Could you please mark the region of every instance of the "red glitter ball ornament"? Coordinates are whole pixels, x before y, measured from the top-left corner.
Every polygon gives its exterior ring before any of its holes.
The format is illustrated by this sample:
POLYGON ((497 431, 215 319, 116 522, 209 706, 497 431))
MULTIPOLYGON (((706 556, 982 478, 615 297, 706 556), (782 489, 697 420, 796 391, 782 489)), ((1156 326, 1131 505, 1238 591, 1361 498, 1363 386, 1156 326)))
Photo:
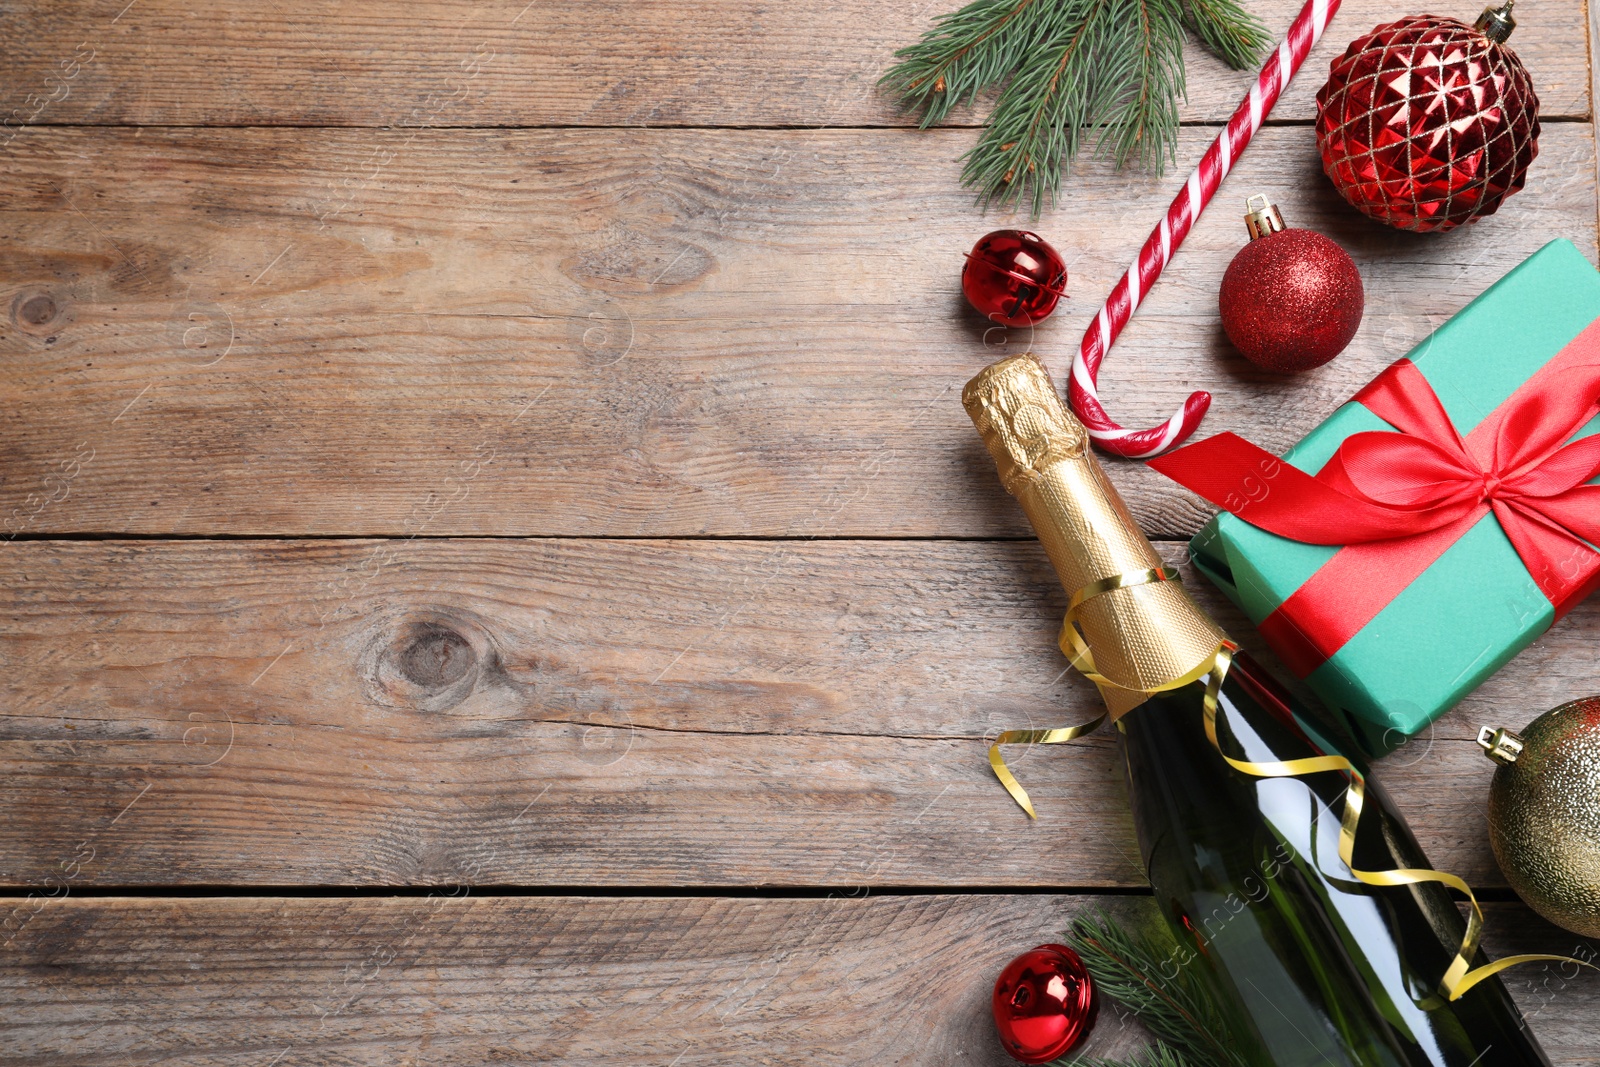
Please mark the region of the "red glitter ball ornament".
POLYGON ((973 307, 987 318, 1001 325, 1015 327, 1034 325, 1050 315, 1065 292, 1068 276, 1064 261, 1052 247, 1036 234, 1021 230, 997 230, 981 238, 970 252, 962 276, 962 290, 973 307))
POLYGON ((1514 26, 1509 5, 1487 9, 1474 27, 1451 18, 1423 15, 1381 25, 1357 40, 1332 65, 1329 79, 1318 94, 1317 139, 1325 172, 1347 202, 1372 218, 1403 230, 1439 233, 1495 212, 1506 198, 1523 187, 1527 168, 1537 154, 1538 102, 1529 74, 1505 41, 1514 26))
POLYGON ((1260 196, 1247 200, 1246 224, 1252 239, 1236 256, 1226 271, 1219 294, 1222 322, 1229 339, 1251 362, 1267 370, 1287 375, 1326 364, 1348 345, 1360 325, 1364 309, 1364 291, 1360 274, 1350 256, 1336 243, 1315 231, 1286 228, 1277 209, 1260 196))
POLYGON ((1009 963, 997 978, 991 1003, 1004 1050, 1025 1065, 1044 1063, 1061 1056, 1081 1041, 1093 1027, 1097 1005, 1094 989, 1086 968, 1073 950, 1063 945, 1046 943, 1022 954, 1009 963))

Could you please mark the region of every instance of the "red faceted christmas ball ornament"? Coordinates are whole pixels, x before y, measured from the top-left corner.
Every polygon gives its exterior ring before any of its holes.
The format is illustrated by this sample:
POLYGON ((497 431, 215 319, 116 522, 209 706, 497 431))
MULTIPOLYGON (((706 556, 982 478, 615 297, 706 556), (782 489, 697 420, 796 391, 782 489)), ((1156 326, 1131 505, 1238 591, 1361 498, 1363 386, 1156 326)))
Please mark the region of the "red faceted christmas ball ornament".
POLYGON ((1330 78, 1318 93, 1317 139, 1325 172, 1348 202, 1369 217, 1404 230, 1439 233, 1495 212, 1506 198, 1523 187, 1527 168, 1537 154, 1538 102, 1529 74, 1505 42, 1515 25, 1508 5, 1486 10, 1474 27, 1451 18, 1423 15, 1381 25, 1357 40, 1331 66, 1330 78))
POLYGON ((1022 954, 1009 963, 997 978, 991 1004, 1004 1049, 1013 1058, 1025 1064, 1041 1064, 1061 1056, 1081 1041, 1093 1027, 1097 1006, 1093 985, 1084 965, 1073 950, 1063 945, 1047 943, 1022 954))
POLYGON ((1065 292, 1068 276, 1064 261, 1052 247, 1036 234, 1022 230, 999 230, 982 237, 967 255, 962 277, 963 292, 973 307, 987 318, 1001 325, 1018 327, 1036 324, 1050 315, 1065 292))
POLYGON ((1359 271, 1349 255, 1336 243, 1315 231, 1285 228, 1280 213, 1262 197, 1251 197, 1246 222, 1252 239, 1240 250, 1225 273, 1219 295, 1222 322, 1229 339, 1253 364, 1278 373, 1291 374, 1317 367, 1331 360, 1348 345, 1359 327, 1364 311, 1364 291, 1359 271))

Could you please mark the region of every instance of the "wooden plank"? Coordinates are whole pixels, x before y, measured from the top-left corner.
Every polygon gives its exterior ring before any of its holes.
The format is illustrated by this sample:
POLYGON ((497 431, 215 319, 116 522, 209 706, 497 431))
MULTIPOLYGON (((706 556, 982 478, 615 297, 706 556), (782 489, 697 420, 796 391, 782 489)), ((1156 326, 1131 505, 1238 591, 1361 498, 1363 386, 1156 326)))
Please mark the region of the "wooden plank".
MULTIPOLYGON (((1037 544, 976 542, 468 541, 409 542, 28 542, 6 545, 0 659, 0 883, 33 888, 70 870, 72 886, 338 884, 1132 886, 1144 883, 1110 734, 1064 749, 1011 752, 1042 816, 1030 824, 991 777, 982 739, 1004 729, 1086 721, 1099 711, 1094 694, 1053 647, 1064 602, 1037 544)), ((1484 811, 1493 766, 1472 742, 1480 724, 1519 727, 1541 710, 1588 691, 1600 605, 1581 607, 1425 736, 1385 761, 1380 772, 1434 862, 1483 886, 1503 885, 1488 848, 1484 811)), ((1248 646, 1255 635, 1201 578, 1190 586, 1248 646)))
MULTIPOLYGON (((472 1064, 499 1062, 600 1065, 828 1064, 1008 1064, 993 1033, 988 997, 995 973, 1016 953, 1057 936, 1073 915, 1097 906, 1135 924, 1156 921, 1148 899, 1053 896, 901 896, 819 899, 634 899, 471 897, 442 894, 432 898, 0 900, 0 912, 27 915, 0 958, 7 1065, 160 1063, 175 1064, 472 1064)), ((1596 1063, 1600 982, 1550 964, 1511 971, 1505 980, 1556 1067, 1596 1063)), ((1487 946, 1496 956, 1515 951, 1572 952, 1577 941, 1514 905, 1491 905, 1487 946)), ((1127 1057, 1146 1039, 1137 1023, 1107 1002, 1083 1052, 1095 1056, 1127 1057)))
MULTIPOLYGON (((1073 299, 1034 335, 990 336, 956 290, 961 255, 978 233, 1016 217, 979 214, 955 182, 960 131, 649 131, 515 131, 63 130, 37 131, 0 159, 0 180, 12 193, 0 213, 0 359, 0 526, 8 535, 87 531, 162 534, 1009 536, 1027 532, 958 404, 959 387, 985 362, 1033 343, 1062 374, 1082 329, 1175 187, 1086 167, 1071 203, 1038 224, 1070 259, 1073 299)), ((1218 328, 1214 293, 1243 236, 1236 212, 1224 204, 1205 217, 1106 366, 1110 409, 1133 424, 1163 418, 1196 386, 1216 394, 1209 431, 1231 429, 1282 450, 1509 268, 1555 236, 1596 255, 1594 144, 1588 124, 1550 124, 1528 189, 1484 224, 1432 239, 1395 233, 1356 217, 1319 177, 1309 129, 1264 130, 1227 193, 1272 192, 1294 224, 1325 230, 1353 251, 1367 278, 1368 316, 1352 348, 1330 365, 1292 380, 1263 375, 1230 351, 1218 328)), ((1114 475, 1151 533, 1183 537, 1204 521, 1204 509, 1143 465, 1117 464, 1114 475)), ((1211 134, 1190 128, 1182 142, 1192 158, 1211 134)))
MULTIPOLYGON (((1594 100, 1595 86, 1600 83, 1600 69, 1597 69, 1595 62, 1596 45, 1600 38, 1600 11, 1591 6, 1586 5, 1588 17, 1590 85, 1590 100, 1594 100)), ((1600 201, 1597 201, 1597 212, 1600 212, 1600 201)), ((1600 167, 1600 160, 1597 160, 1597 167, 1600 167)), ((1591 111, 1591 122, 1593 117, 1591 111)))
MULTIPOLYGON (((433 126, 904 125, 912 120, 874 88, 896 49, 914 42, 939 13, 960 6, 957 0, 849 0, 771 5, 754 0, 689 0, 669 6, 601 0, 562 4, 501 0, 480 4, 413 0, 332 4, 309 0, 257 4, 232 0, 209 6, 203 23, 179 0, 106 0, 72 5, 26 0, 0 10, 0 38, 8 42, 0 100, 11 127, 26 123, 433 126)), ((1514 46, 1532 71, 1546 118, 1587 118, 1589 94, 1584 5, 1557 0, 1521 0, 1514 46)), ((1402 13, 1380 0, 1350 0, 1279 107, 1275 118, 1309 120, 1329 63, 1357 35, 1402 13)), ((1226 119, 1250 83, 1251 73, 1232 72, 1191 44, 1187 121, 1226 119)), ((1301 5, 1295 0, 1253 0, 1247 6, 1280 36, 1301 5)), ((954 120, 970 124, 979 116, 964 110, 954 120)), ((1450 12, 1471 21, 1471 6, 1450 12)))

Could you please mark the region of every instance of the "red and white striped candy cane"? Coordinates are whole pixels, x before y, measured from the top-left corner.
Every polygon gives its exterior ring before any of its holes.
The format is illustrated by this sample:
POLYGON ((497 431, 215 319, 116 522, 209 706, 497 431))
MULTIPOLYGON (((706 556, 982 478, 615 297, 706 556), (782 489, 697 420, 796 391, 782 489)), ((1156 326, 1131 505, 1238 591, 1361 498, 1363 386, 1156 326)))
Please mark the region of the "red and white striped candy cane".
POLYGON ((1196 429, 1208 408, 1212 396, 1204 391, 1192 393, 1178 413, 1159 426, 1142 430, 1124 429, 1108 416, 1097 395, 1097 376, 1104 357, 1247 145, 1340 6, 1340 0, 1308 0, 1280 45, 1217 139, 1213 142, 1156 229, 1149 236, 1133 265, 1120 279, 1086 333, 1072 367, 1068 391, 1070 403, 1096 443, 1111 454, 1146 459, 1178 445, 1196 429))

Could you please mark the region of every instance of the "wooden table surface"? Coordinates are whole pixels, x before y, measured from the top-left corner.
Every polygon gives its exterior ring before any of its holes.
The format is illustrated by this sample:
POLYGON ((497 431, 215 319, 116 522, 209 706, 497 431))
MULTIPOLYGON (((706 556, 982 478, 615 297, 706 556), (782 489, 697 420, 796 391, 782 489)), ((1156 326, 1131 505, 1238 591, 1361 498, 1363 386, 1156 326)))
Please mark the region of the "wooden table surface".
MULTIPOLYGON (((1001 1064, 987 994, 997 968, 1084 909, 1149 910, 1113 744, 1104 737, 1017 760, 1042 816, 1030 825, 990 776, 981 739, 1004 728, 1082 720, 1096 699, 1053 647, 1064 597, 959 405, 960 385, 987 361, 1032 346, 1061 374, 1084 324, 1249 81, 1192 48, 1179 166, 1161 180, 1084 162, 1038 227, 1070 260, 1072 300, 1034 335, 987 333, 957 292, 961 254, 981 232, 1025 218, 978 211, 957 179, 978 115, 922 133, 873 87, 891 57, 948 5, 930 0, 328 1, 15 0, 0 5, 0 390, 0 515, 6 520, 0 642, 0 1064, 1001 1064)), ((1377 228, 1346 208, 1319 173, 1310 121, 1323 70, 1351 36, 1400 11, 1377 0, 1351 0, 1107 364, 1107 402, 1132 424, 1160 418, 1196 386, 1217 395, 1208 423, 1281 450, 1513 265, 1555 236, 1598 254, 1589 13, 1575 2, 1523 0, 1515 42, 1543 99, 1545 131, 1527 189, 1483 225, 1428 239, 1377 228), (1243 236, 1238 203, 1257 190, 1353 251, 1368 286, 1362 332, 1334 364, 1289 381, 1255 373, 1222 340, 1214 293, 1243 236)), ((1492 768, 1472 743, 1479 724, 1519 726, 1553 704, 1594 691, 1600 605, 1583 606, 1381 770, 1433 860, 1485 890, 1492 951, 1572 951, 1582 943, 1517 904, 1489 854, 1483 809, 1492 768)), ((1600 982, 1530 967, 1507 978, 1556 1065, 1600 1064, 1600 982)), ((1172 560, 1208 512, 1138 464, 1111 462, 1111 475, 1172 560)), ((1122 1056, 1142 1041, 1137 1026, 1104 1013, 1089 1050, 1122 1056)), ((1293 16, 1291 0, 1248 0, 1278 34, 1293 16)), ((1201 598, 1252 645, 1250 628, 1198 580, 1201 598)))

